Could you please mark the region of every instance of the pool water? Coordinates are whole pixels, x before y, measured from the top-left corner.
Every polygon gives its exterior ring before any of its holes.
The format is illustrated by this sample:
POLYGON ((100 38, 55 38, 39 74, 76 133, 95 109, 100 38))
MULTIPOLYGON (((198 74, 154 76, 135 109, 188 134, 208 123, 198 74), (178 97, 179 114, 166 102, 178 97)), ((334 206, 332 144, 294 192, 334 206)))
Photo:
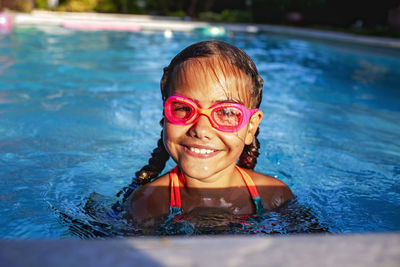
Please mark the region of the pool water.
MULTIPOLYGON (((259 216, 232 217, 215 214, 200 218, 184 218, 179 222, 153 229, 140 229, 111 217, 109 207, 115 200, 114 196, 146 162, 159 137, 162 106, 159 85, 163 67, 182 49, 192 43, 209 38, 198 33, 174 33, 173 38, 165 38, 162 32, 89 32, 69 30, 57 27, 16 27, 10 35, 0 36, 0 238, 54 238, 112 236, 124 234, 190 234, 247 233, 258 234, 325 231, 336 233, 353 232, 383 232, 400 230, 400 59, 398 51, 376 51, 369 49, 261 34, 230 34, 219 39, 232 43, 245 50, 254 60, 265 82, 262 106, 265 116, 260 127, 261 152, 256 170, 277 177, 289 185, 296 197, 286 208, 259 216)), ((168 162, 165 172, 175 165, 168 162)))

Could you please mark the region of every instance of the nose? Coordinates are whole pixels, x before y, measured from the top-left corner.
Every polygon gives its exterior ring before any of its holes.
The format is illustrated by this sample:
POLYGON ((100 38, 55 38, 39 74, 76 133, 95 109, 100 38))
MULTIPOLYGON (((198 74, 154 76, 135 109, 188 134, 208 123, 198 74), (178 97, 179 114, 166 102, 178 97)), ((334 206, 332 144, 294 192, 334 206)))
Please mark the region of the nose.
POLYGON ((215 133, 215 129, 213 128, 211 123, 209 119, 206 115, 200 115, 189 130, 189 132, 188 132, 191 137, 195 137, 201 139, 211 139, 215 133))

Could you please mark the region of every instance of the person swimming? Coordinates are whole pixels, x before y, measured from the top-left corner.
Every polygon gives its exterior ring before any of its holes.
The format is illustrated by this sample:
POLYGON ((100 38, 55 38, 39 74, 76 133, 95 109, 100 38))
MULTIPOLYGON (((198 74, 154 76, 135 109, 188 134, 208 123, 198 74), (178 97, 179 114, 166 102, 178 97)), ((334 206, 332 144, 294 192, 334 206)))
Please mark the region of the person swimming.
POLYGON ((260 213, 277 208, 292 198, 292 193, 288 186, 276 178, 254 171, 260 145, 257 136, 259 132, 259 125, 263 117, 263 112, 259 109, 262 98, 263 81, 250 57, 243 51, 235 46, 221 41, 202 41, 194 44, 186 48, 173 58, 168 67, 164 68, 164 73, 161 80, 161 90, 164 108, 164 116, 160 123, 163 127, 158 145, 154 150, 148 164, 138 171, 131 185, 122 190, 129 215, 134 221, 139 222, 166 215, 172 218, 177 215, 186 214, 201 214, 214 211, 236 215, 260 213), (159 176, 170 156, 178 165, 168 173, 159 176))

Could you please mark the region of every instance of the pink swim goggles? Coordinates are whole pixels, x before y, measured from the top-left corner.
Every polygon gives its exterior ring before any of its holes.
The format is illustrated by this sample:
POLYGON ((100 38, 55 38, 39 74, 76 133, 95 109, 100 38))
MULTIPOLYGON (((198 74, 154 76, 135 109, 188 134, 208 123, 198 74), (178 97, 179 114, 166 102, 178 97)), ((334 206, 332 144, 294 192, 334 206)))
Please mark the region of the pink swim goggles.
POLYGON ((164 108, 164 114, 169 122, 178 125, 188 125, 193 123, 198 119, 200 115, 205 115, 209 120, 212 126, 216 129, 225 132, 234 132, 239 130, 244 127, 249 119, 258 109, 254 109, 248 110, 243 104, 226 102, 216 104, 207 109, 200 108, 199 105, 190 99, 180 95, 172 95, 165 101, 164 108))

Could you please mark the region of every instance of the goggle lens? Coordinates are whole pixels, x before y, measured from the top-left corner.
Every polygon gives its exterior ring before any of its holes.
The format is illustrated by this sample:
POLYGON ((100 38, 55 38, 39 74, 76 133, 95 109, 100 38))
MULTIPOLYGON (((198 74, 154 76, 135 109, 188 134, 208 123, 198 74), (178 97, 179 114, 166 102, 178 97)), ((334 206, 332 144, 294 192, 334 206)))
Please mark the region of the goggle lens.
POLYGON ((174 101, 170 103, 171 107, 171 115, 177 120, 184 122, 190 119, 193 115, 194 111, 193 107, 189 106, 188 104, 183 102, 174 101))
POLYGON ((222 126, 233 127, 238 127, 240 124, 243 117, 243 114, 240 109, 233 107, 222 107, 217 109, 212 113, 212 117, 218 125, 222 126))

